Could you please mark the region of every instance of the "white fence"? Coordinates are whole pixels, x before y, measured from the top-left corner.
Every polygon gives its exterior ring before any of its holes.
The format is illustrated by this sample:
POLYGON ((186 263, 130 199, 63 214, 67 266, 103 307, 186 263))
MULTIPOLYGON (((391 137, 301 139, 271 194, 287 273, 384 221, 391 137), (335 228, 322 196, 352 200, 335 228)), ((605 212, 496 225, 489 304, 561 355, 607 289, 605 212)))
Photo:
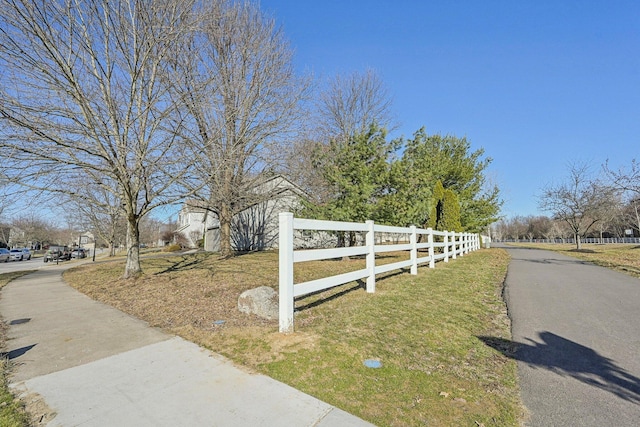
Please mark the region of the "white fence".
POLYGON ((279 331, 285 332, 293 332, 294 298, 350 282, 366 278, 366 292, 375 293, 375 275, 403 268, 410 268, 411 274, 417 274, 418 264, 429 263, 429 268, 434 268, 436 261, 441 260, 445 262, 480 248, 480 235, 469 233, 458 233, 428 229, 419 229, 413 226, 407 228, 377 225, 371 220, 364 223, 340 222, 295 218, 291 212, 279 213, 279 331), (294 284, 294 264, 299 262, 340 258, 347 256, 366 256, 366 265, 364 269, 305 282, 294 284), (357 232, 365 234, 364 245, 348 247, 298 250, 294 248, 294 230, 307 230, 331 232, 357 232), (376 265, 376 254, 393 251, 409 251, 409 259, 389 264, 376 265), (408 236, 408 243, 377 245, 375 233, 393 233, 408 236), (426 242, 418 243, 419 236, 426 236, 426 242), (423 256, 422 250, 427 249, 427 255, 423 256), (441 248, 437 254, 435 248, 441 248))
MULTIPOLYGON (((586 244, 640 244, 640 237, 614 237, 608 238, 588 237, 586 238, 581 238, 581 243, 586 244)), ((543 243, 566 244, 575 244, 575 239, 571 238, 561 239, 560 237, 555 239, 521 239, 517 240, 513 239, 504 239, 500 241, 504 242, 533 243, 543 243)))

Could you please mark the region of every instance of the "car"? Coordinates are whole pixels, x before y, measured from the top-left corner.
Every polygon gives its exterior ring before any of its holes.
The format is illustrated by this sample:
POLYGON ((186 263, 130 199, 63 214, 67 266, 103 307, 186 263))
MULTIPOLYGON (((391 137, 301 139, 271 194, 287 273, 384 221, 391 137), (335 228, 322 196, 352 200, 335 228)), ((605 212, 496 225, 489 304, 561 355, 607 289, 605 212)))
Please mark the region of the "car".
POLYGON ((71 253, 71 258, 77 259, 84 258, 87 256, 85 249, 81 248, 77 249, 74 249, 71 253))
POLYGON ((67 246, 61 246, 55 245, 57 246, 50 246, 43 256, 43 260, 45 263, 50 261, 59 260, 69 260, 71 257, 71 253, 67 246))
POLYGON ((8 262, 10 258, 10 251, 5 248, 0 248, 0 262, 8 262))
POLYGON ((11 249, 10 252, 10 256, 11 260, 20 261, 22 261, 24 257, 21 249, 11 249))
POLYGON ((27 248, 23 248, 22 251, 23 255, 23 259, 30 260, 32 256, 32 255, 29 249, 27 248))

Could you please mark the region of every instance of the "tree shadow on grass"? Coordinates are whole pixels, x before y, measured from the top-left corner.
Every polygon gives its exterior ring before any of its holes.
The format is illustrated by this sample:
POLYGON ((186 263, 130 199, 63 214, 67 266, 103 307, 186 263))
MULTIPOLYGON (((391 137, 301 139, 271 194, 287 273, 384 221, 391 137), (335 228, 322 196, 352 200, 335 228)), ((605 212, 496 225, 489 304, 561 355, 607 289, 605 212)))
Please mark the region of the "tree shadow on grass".
POLYGON ((611 393, 625 400, 640 404, 640 379, 619 366, 612 360, 601 355, 592 349, 547 331, 538 334, 542 342, 539 342, 527 338, 528 343, 519 343, 501 338, 484 336, 477 337, 487 345, 499 351, 506 356, 525 363, 535 368, 543 368, 562 376, 568 376, 592 386, 611 393))
MULTIPOLYGON (((294 302, 303 302, 307 299, 311 299, 313 300, 305 304, 297 305, 293 310, 297 312, 304 311, 319 306, 325 303, 336 299, 357 290, 366 290, 366 280, 360 279, 353 282, 349 282, 345 284, 299 296, 294 299, 294 302), (337 292, 334 290, 341 287, 345 288, 337 292)), ((395 276, 408 273, 411 270, 404 268, 382 274, 376 278, 376 283, 380 282, 395 276)))
POLYGON ((185 271, 197 268, 204 262, 206 258, 190 256, 186 256, 182 255, 179 260, 166 260, 169 264, 166 268, 153 274, 155 275, 159 275, 171 272, 185 271))

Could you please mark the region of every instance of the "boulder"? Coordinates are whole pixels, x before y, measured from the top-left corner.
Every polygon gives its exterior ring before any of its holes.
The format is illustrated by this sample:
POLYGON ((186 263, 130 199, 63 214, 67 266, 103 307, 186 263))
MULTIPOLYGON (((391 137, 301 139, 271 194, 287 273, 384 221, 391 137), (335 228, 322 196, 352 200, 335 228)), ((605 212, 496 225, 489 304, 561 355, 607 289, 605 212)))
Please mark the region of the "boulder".
POLYGON ((279 299, 278 294, 273 288, 266 286, 262 286, 257 288, 251 289, 246 291, 241 294, 238 300, 238 308, 241 312, 246 313, 254 314, 262 318, 270 320, 278 319, 279 315, 279 299))

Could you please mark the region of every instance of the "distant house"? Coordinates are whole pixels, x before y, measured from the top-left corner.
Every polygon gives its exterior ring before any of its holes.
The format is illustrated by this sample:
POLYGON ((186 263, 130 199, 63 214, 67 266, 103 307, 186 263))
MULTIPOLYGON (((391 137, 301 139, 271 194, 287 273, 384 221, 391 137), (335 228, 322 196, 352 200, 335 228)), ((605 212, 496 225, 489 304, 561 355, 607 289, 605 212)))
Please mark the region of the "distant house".
POLYGON ((94 252, 96 248, 96 241, 95 236, 93 233, 89 232, 84 232, 79 235, 79 239, 80 247, 90 251, 90 254, 94 252))
POLYGON ((208 228, 212 227, 218 223, 217 218, 213 212, 207 211, 204 207, 204 202, 193 200, 188 200, 182 207, 178 214, 178 228, 174 231, 183 235, 189 243, 189 247, 198 247, 198 241, 203 238, 208 228))
MULTIPOLYGON (((234 216, 231 226, 231 246, 236 251, 255 251, 276 248, 278 243, 279 212, 294 211, 300 208, 302 201, 305 196, 303 191, 293 183, 281 175, 275 175, 259 184, 255 190, 256 194, 269 194, 270 198, 256 203, 234 216)), ((190 242, 192 247, 196 247, 197 239, 204 237, 204 250, 218 252, 220 248, 220 223, 216 214, 206 209, 202 201, 188 201, 183 206, 178 215, 178 228, 176 232, 182 233, 190 242)))

